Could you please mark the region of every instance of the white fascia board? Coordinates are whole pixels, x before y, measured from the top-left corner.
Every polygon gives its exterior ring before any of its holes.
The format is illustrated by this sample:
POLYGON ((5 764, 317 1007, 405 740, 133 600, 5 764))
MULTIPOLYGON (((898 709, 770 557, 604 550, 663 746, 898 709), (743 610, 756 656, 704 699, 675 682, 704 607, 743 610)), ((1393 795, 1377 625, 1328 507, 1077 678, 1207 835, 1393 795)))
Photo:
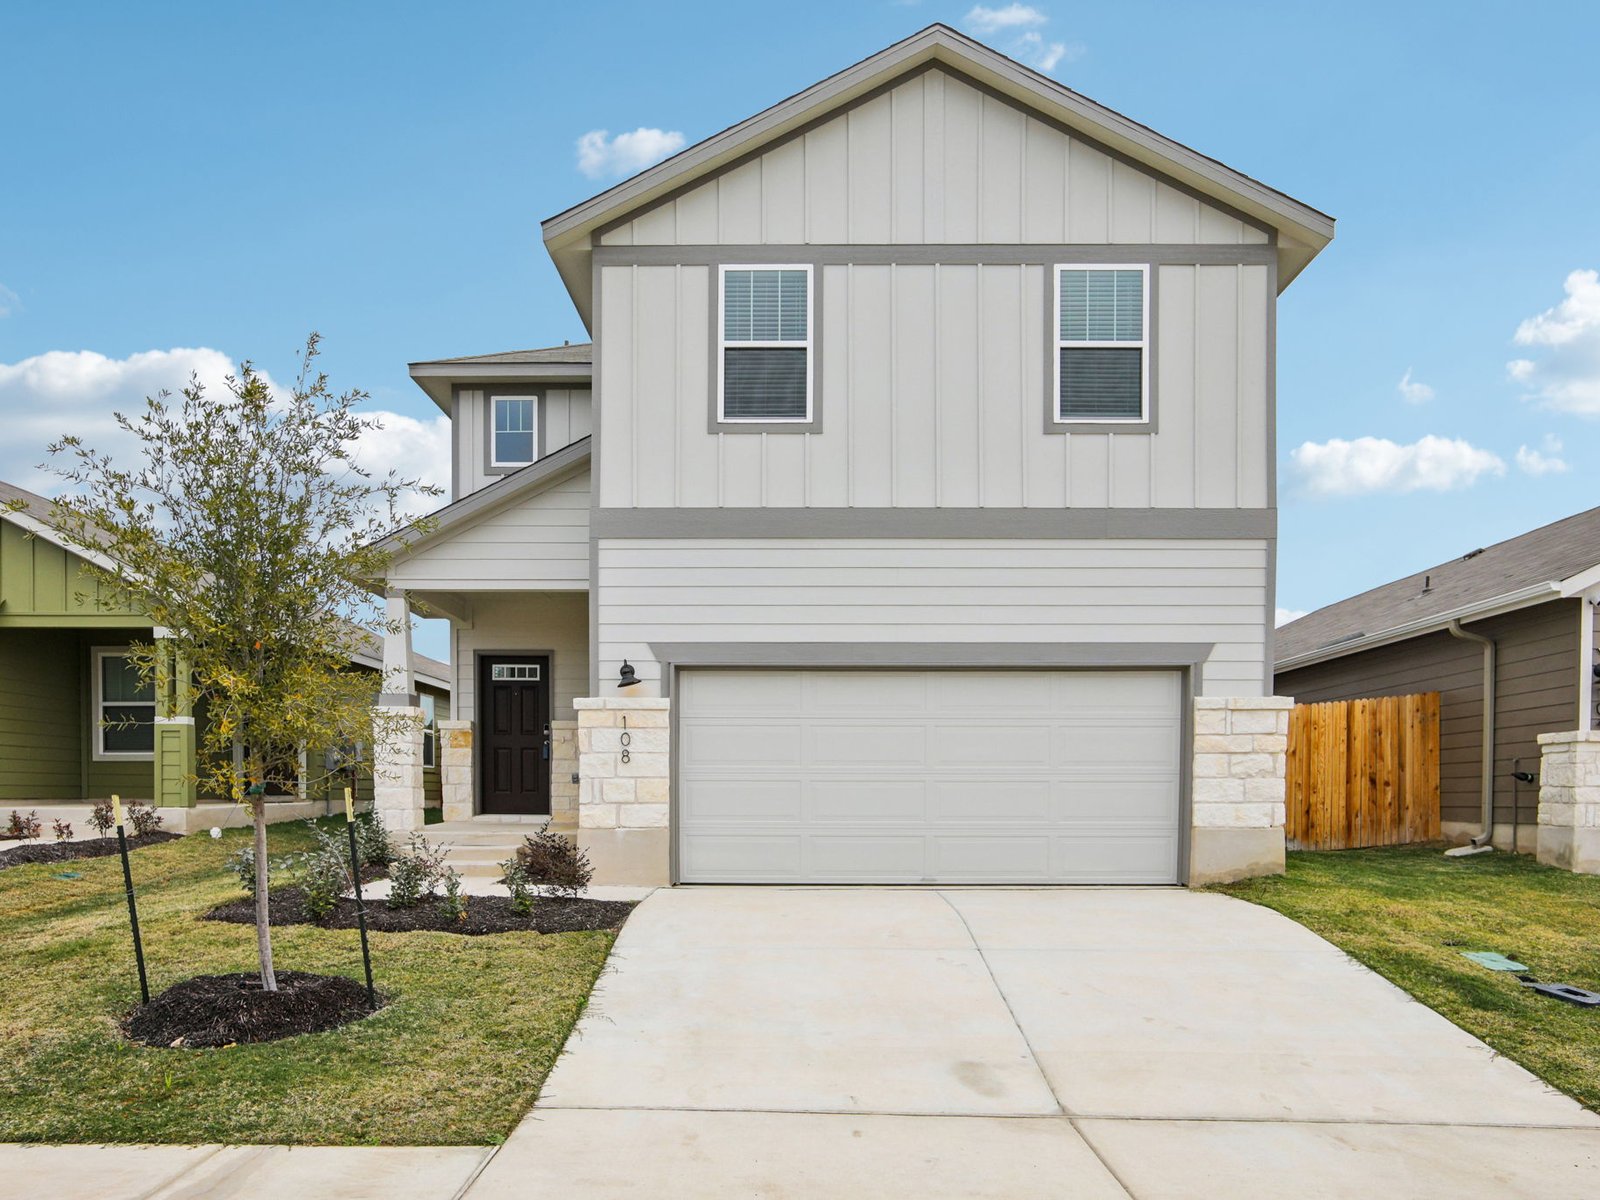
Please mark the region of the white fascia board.
POLYGON ((463 364, 414 364, 409 367, 409 375, 445 414, 451 415, 452 390, 457 384, 478 385, 486 383, 559 382, 582 386, 592 381, 592 364, 561 363, 505 364, 467 363, 463 364))
POLYGON ((1564 597, 1569 598, 1581 596, 1600 586, 1600 563, 1559 582, 1560 594, 1564 597))
POLYGON ((1524 608, 1562 597, 1561 583, 1546 581, 1486 600, 1477 602, 1373 634, 1330 645, 1278 660, 1274 665, 1274 672, 1283 672, 1315 664, 1444 629, 1453 621, 1479 620, 1524 608))

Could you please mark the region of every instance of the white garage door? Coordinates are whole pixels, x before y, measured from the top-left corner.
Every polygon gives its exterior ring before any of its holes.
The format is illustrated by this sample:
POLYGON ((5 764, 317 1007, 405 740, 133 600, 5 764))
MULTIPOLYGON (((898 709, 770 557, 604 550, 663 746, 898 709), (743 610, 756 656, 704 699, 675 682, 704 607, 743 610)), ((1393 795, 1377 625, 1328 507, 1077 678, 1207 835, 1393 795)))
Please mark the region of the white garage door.
POLYGON ((971 883, 1176 883, 1179 857, 1180 676, 1175 672, 1054 671, 685 669, 678 678, 678 874, 684 882, 971 883))

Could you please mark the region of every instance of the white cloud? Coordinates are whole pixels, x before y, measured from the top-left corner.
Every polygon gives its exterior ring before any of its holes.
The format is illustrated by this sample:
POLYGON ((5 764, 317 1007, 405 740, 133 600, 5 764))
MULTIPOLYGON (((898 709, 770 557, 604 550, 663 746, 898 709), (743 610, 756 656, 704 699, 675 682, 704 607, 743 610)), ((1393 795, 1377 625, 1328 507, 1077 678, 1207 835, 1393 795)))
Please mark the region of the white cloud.
POLYGON ((1433 399, 1435 395, 1434 389, 1429 385, 1420 381, 1413 380, 1413 373, 1411 367, 1407 369, 1396 387, 1406 402, 1414 404, 1421 404, 1433 399))
POLYGON ((1542 449, 1534 449, 1524 445, 1519 447, 1515 455, 1515 460, 1518 467, 1527 474, 1535 476, 1564 473, 1569 469, 1569 465, 1561 456, 1563 445, 1560 439, 1547 434, 1542 443, 1542 449))
POLYGON ((681 132, 642 127, 612 137, 607 130, 599 129, 586 132, 576 141, 578 170, 587 177, 594 179, 632 175, 673 154, 685 145, 685 137, 681 132))
POLYGON ((1306 442, 1290 453, 1308 494, 1316 496, 1347 496, 1385 492, 1402 493, 1424 490, 1444 492, 1469 487, 1484 475, 1504 475, 1507 466, 1499 456, 1462 440, 1428 435, 1406 446, 1382 438, 1332 439, 1324 443, 1306 442))
MULTIPOLYGON (((54 473, 41 469, 48 444, 66 434, 78 435, 94 451, 110 454, 120 465, 131 465, 139 444, 116 425, 113 413, 137 414, 146 398, 165 390, 176 395, 195 375, 213 396, 224 392, 226 377, 238 370, 234 359, 217 349, 196 347, 140 352, 118 359, 92 351, 53 351, 11 363, 0 362, 0 412, 7 413, 7 436, 0 440, 0 479, 43 494, 58 494, 64 484, 54 473)), ((403 476, 449 486, 449 428, 443 414, 429 422, 395 413, 371 411, 385 426, 364 437, 356 457, 363 468, 383 476, 393 467, 403 476)), ((419 509, 428 511, 443 502, 435 498, 419 498, 419 509)), ((281 390, 268 374, 267 383, 276 392, 281 390)))
POLYGON ((1297 610, 1281 607, 1277 607, 1275 611, 1275 627, 1281 627, 1308 614, 1306 610, 1297 610))
POLYGON ((0 318, 8 317, 21 310, 21 299, 15 292, 8 288, 4 284, 0 284, 0 318))
POLYGON ((974 6, 966 15, 963 22, 974 32, 983 35, 1041 26, 1048 23, 1049 17, 1037 8, 1019 3, 1012 3, 1003 7, 991 8, 981 5, 974 6))
POLYGON ((1012 3, 1002 7, 974 6, 965 16, 964 25, 978 36, 1003 39, 1001 47, 1005 52, 1042 72, 1050 72, 1063 61, 1075 61, 1086 52, 1081 44, 1047 39, 1041 31, 1051 18, 1039 8, 1019 3, 1012 3))
POLYGON ((1600 272, 1589 269, 1571 271, 1564 281, 1565 297, 1559 304, 1520 322, 1513 339, 1518 346, 1537 348, 1538 356, 1514 359, 1507 363, 1508 378, 1528 389, 1525 398, 1547 409, 1600 417, 1600 272))

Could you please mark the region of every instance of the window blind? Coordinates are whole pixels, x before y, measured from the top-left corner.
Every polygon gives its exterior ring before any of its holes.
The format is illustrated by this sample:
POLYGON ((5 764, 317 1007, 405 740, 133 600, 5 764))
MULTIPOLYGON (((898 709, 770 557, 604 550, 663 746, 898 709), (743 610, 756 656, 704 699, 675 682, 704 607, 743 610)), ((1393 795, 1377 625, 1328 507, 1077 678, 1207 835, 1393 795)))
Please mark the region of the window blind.
POLYGON ((727 268, 723 273, 722 420, 740 421, 803 421, 809 416, 809 276, 806 270, 779 268, 727 268))
POLYGON ((1062 268, 1059 275, 1059 377, 1058 416, 1060 420, 1137 421, 1145 416, 1145 271, 1135 268, 1062 268))

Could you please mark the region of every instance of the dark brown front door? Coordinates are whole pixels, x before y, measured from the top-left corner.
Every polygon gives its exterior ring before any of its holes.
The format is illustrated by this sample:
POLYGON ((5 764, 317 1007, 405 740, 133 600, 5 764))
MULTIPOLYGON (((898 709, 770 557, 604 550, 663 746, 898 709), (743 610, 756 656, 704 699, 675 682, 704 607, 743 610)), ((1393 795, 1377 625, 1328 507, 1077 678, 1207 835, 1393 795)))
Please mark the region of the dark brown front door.
POLYGON ((550 703, 548 658, 532 656, 496 655, 480 659, 479 697, 483 715, 482 776, 480 811, 493 814, 550 814, 550 703))

